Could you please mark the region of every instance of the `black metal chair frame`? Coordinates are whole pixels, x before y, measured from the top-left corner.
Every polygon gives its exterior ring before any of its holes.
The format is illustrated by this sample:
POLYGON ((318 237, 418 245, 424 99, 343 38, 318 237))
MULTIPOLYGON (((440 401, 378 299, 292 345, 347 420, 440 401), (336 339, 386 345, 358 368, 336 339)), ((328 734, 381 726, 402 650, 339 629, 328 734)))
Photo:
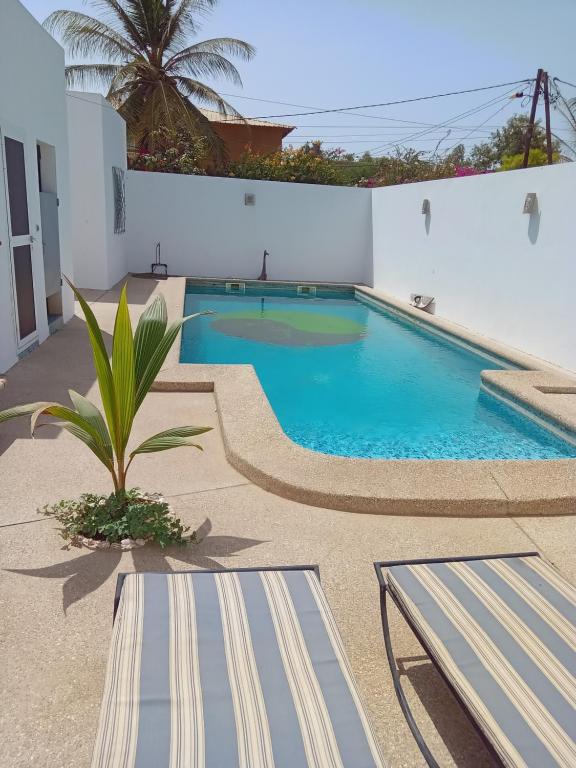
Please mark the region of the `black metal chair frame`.
MULTIPOLYGON (((318 565, 284 565, 282 566, 242 567, 238 568, 207 569, 167 571, 150 571, 150 573, 155 573, 163 575, 178 574, 195 574, 208 573, 217 574, 217 573, 277 571, 313 571, 320 582, 320 574, 318 565)), ((115 620, 119 604, 122 591, 126 577, 135 573, 142 573, 142 571, 136 571, 132 572, 120 572, 117 577, 113 611, 113 621, 115 620)))
POLYGON ((380 605, 382 626, 387 657, 397 698, 408 725, 429 768, 440 768, 421 733, 404 692, 392 645, 387 608, 387 598, 388 594, 422 646, 430 660, 460 705, 499 767, 504 765, 500 757, 482 730, 468 706, 442 670, 433 652, 401 604, 387 580, 383 570, 394 566, 460 562, 479 560, 540 556, 538 552, 524 552, 476 556, 468 556, 390 561, 383 561, 374 563, 380 589, 380 605))

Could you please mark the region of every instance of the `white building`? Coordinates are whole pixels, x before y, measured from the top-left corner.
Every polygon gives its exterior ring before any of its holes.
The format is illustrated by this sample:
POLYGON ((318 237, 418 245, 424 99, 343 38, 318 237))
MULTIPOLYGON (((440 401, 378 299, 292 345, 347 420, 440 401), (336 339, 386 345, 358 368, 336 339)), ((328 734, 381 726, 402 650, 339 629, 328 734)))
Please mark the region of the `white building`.
POLYGON ((17 0, 2 0, 0 4, 0 342, 0 372, 8 370, 25 353, 48 337, 50 330, 73 315, 72 291, 61 285, 61 274, 72 275, 72 259, 69 235, 70 209, 66 103, 63 50, 17 0))
POLYGON ((127 161, 126 134, 125 122, 103 96, 95 93, 69 92, 66 97, 68 124, 71 198, 71 215, 70 230, 74 264, 74 280, 79 287, 107 290, 125 276, 127 271, 124 250, 126 237, 125 206, 125 177, 127 161))

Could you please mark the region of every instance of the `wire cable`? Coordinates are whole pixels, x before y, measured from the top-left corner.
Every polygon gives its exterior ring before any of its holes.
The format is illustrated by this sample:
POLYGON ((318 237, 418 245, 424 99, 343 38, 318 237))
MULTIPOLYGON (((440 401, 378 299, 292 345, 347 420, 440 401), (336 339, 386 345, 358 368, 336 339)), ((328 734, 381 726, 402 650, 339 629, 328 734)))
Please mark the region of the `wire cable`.
MULTIPOLYGON (((503 100, 508 98, 510 91, 505 94, 494 98, 485 103, 457 115, 447 120, 435 125, 434 128, 441 128, 450 125, 461 118, 470 116, 486 109, 503 100)), ((372 152, 384 151, 389 148, 399 144, 401 147, 411 140, 419 138, 430 133, 434 129, 430 128, 429 129, 415 133, 407 137, 400 143, 393 141, 374 147, 372 152)))
POLYGON ((493 85, 442 93, 431 95, 374 104, 359 105, 355 106, 338 108, 317 110, 303 113, 292 113, 252 117, 251 119, 257 119, 261 120, 312 115, 317 114, 352 112, 359 109, 369 109, 424 101, 458 95, 468 94, 473 93, 516 85, 525 84, 532 82, 533 78, 525 78, 527 79, 493 85))
POLYGON ((567 85, 571 87, 576 88, 576 84, 574 84, 556 77, 552 79, 555 82, 559 82, 565 85, 567 85))
POLYGON ((467 134, 461 138, 454 144, 445 150, 445 154, 447 154, 460 144, 470 138, 475 131, 480 129, 490 120, 498 114, 508 107, 511 102, 512 101, 508 100, 493 113, 483 122, 474 129, 473 129, 467 134))
MULTIPOLYGON (((268 99, 261 99, 237 94, 221 93, 222 96, 266 103, 298 107, 310 110, 318 110, 315 112, 304 114, 321 114, 329 110, 315 106, 297 104, 280 101, 275 101, 268 99)), ((372 114, 368 115, 364 115, 356 112, 348 112, 341 116, 360 117, 370 119, 374 119, 411 125, 432 126, 433 123, 404 119, 372 114)), ((348 126, 340 124, 332 126, 321 124, 319 125, 304 125, 294 126, 297 128, 312 128, 316 127, 325 128, 331 128, 362 127, 357 125, 348 126)), ((251 118, 254 119, 265 119, 263 118, 251 118)), ((529 81, 518 81, 522 83, 529 81)))

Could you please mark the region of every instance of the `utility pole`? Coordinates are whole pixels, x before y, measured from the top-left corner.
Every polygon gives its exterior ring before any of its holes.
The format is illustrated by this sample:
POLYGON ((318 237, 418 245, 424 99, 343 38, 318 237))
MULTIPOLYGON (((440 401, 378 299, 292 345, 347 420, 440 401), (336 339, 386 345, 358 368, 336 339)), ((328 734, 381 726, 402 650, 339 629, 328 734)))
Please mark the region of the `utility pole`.
POLYGON ((527 128, 525 143, 525 147, 522 167, 527 168, 535 120, 536 110, 539 97, 542 79, 544 73, 541 68, 538 70, 535 84, 529 121, 527 128))
POLYGON ((547 155, 547 162, 549 165, 553 164, 553 155, 552 142, 550 118, 550 108, 549 85, 549 80, 548 73, 544 72, 543 80, 544 86, 544 96, 545 114, 547 155))

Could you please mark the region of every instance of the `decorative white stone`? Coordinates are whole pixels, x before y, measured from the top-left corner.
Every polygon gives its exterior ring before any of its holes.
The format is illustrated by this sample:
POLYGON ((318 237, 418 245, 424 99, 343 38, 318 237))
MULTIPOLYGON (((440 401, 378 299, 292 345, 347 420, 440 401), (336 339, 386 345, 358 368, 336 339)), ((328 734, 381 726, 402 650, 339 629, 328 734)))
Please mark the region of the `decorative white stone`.
POLYGON ((141 538, 137 539, 135 541, 136 546, 139 547, 145 546, 146 542, 146 540, 141 538))

